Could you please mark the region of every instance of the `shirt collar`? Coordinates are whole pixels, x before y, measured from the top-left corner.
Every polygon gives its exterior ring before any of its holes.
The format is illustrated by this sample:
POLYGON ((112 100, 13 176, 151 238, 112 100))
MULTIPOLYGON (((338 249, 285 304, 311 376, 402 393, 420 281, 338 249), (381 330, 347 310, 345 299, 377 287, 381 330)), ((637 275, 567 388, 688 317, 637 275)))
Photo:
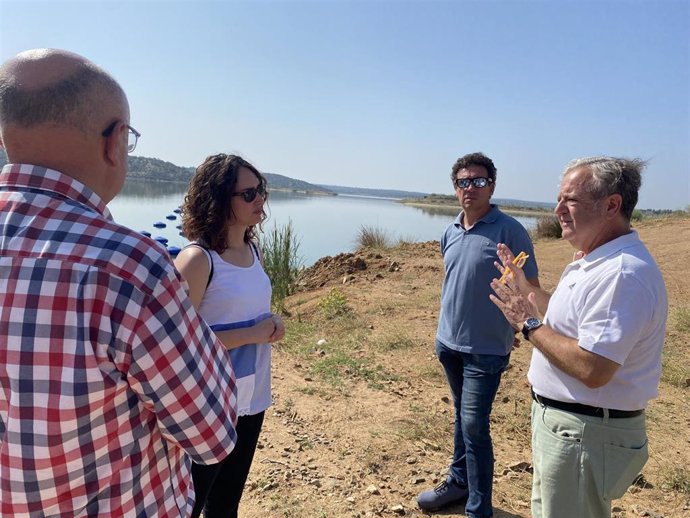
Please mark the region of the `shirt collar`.
MULTIPOLYGON (((494 223, 499 216, 500 212, 495 204, 491 204, 491 209, 482 217, 476 222, 473 228, 480 222, 487 223, 494 223)), ((461 211, 454 221, 454 226, 464 229, 462 223, 464 215, 464 211, 461 211)))
POLYGON ((601 245, 588 254, 570 264, 586 270, 594 267, 611 256, 626 248, 638 245, 640 242, 638 234, 635 230, 631 230, 630 232, 601 245))
POLYGON ((56 193, 70 199, 78 202, 108 219, 112 221, 112 216, 104 201, 89 188, 74 178, 54 170, 44 167, 26 164, 6 164, 0 173, 0 187, 10 187, 18 189, 36 189, 56 193))

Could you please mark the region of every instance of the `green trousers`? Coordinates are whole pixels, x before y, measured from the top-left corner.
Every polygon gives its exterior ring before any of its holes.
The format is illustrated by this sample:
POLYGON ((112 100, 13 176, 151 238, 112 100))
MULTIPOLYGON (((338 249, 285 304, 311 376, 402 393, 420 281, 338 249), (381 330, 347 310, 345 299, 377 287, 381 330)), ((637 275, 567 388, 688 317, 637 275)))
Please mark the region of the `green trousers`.
POLYGON ((534 473, 533 477, 532 508, 533 518, 610 518, 612 500, 622 497, 648 459, 647 440, 645 428, 645 414, 628 418, 606 418, 585 416, 543 406, 533 401, 532 408, 532 444, 534 473))

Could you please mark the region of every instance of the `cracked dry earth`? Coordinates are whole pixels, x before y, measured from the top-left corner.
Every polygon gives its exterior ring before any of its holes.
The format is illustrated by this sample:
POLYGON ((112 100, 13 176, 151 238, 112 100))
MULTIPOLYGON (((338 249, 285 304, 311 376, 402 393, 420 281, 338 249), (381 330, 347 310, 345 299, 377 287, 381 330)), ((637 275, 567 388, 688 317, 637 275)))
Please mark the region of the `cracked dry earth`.
MULTIPOLYGON (((415 495, 443 480, 452 451, 453 415, 443 371, 432 353, 443 270, 437 243, 430 242, 324 258, 304 273, 300 291, 286 301, 288 336, 275 346, 273 372, 274 406, 268 410, 260 442, 240 510, 242 518, 333 517, 429 517, 416 507, 415 495)), ((638 225, 638 230, 663 270, 669 292, 670 310, 661 395, 647 410, 651 456, 640 479, 614 507, 614 517, 690 517, 690 432, 690 372, 687 361, 690 356, 690 278, 685 274, 690 246, 690 218, 654 221, 638 225)), ((495 447, 494 509, 496 518, 530 517, 531 464, 529 414, 530 396, 526 376, 531 350, 528 343, 513 352, 510 369, 505 373, 493 410, 492 429, 495 447)), ((568 242, 543 240, 535 242, 542 286, 552 290, 573 252, 568 242)), ((440 516, 465 516, 462 505, 436 514, 440 516)))

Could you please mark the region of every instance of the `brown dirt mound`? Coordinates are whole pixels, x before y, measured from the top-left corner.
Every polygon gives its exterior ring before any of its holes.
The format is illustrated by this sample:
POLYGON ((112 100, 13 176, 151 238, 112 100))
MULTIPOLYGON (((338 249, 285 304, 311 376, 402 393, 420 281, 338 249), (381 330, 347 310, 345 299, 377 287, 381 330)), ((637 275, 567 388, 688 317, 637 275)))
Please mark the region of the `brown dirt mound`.
POLYGON ((410 255, 432 257, 439 255, 439 243, 434 241, 420 243, 405 243, 395 248, 380 250, 370 250, 364 249, 358 250, 353 253, 342 253, 335 256, 327 256, 320 259, 310 267, 303 270, 300 275, 298 281, 297 292, 307 291, 326 286, 357 282, 358 279, 369 281, 384 278, 386 272, 395 272, 401 269, 405 257, 409 257, 410 255))

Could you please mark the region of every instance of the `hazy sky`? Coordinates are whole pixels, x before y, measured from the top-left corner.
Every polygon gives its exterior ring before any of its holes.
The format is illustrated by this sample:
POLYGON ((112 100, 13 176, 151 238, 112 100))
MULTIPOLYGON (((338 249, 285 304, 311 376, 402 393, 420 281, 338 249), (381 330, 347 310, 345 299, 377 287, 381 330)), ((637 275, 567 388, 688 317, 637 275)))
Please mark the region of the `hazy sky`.
POLYGON ((605 154, 650 159, 638 205, 643 208, 685 208, 690 202, 690 0, 588 1, 280 1, 60 1, 0 0, 0 60, 29 48, 58 47, 81 53, 114 74, 129 96, 133 124, 143 135, 135 154, 163 159, 180 165, 197 166, 207 155, 223 151, 240 154, 264 171, 283 174, 314 183, 452 193, 449 175, 453 162, 464 153, 482 150, 494 159, 498 169, 497 197, 554 202, 561 170, 572 157, 605 154))

